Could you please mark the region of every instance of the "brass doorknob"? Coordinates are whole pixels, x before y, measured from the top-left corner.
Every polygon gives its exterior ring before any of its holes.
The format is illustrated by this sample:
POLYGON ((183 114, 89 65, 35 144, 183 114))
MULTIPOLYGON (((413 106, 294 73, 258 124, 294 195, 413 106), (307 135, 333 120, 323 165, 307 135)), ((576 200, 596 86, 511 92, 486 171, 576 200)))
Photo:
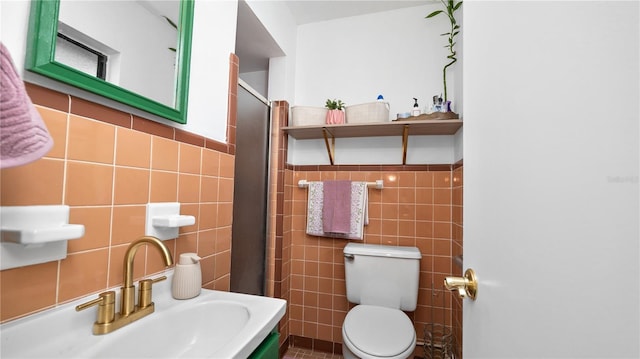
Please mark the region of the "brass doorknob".
POLYGON ((477 296, 478 286, 477 280, 473 269, 467 269, 464 274, 464 277, 446 277, 444 281, 444 285, 448 290, 457 291, 459 296, 463 298, 468 296, 470 299, 475 300, 477 296))

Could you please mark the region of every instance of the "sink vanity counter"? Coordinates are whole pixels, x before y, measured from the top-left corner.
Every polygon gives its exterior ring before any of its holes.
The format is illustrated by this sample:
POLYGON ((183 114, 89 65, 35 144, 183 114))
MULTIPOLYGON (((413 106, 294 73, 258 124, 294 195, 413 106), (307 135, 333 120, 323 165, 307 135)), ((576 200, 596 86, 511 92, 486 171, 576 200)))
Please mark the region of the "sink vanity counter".
POLYGON ((39 313, 4 324, 0 326, 1 347, 0 357, 5 358, 128 358, 248 358, 271 333, 285 313, 286 301, 274 298, 203 289, 199 296, 189 300, 176 300, 171 297, 172 268, 164 273, 169 279, 153 285, 153 299, 155 303, 155 312, 140 320, 105 335, 92 335, 92 326, 96 318, 96 309, 75 312, 75 306, 96 297, 94 295, 39 313))

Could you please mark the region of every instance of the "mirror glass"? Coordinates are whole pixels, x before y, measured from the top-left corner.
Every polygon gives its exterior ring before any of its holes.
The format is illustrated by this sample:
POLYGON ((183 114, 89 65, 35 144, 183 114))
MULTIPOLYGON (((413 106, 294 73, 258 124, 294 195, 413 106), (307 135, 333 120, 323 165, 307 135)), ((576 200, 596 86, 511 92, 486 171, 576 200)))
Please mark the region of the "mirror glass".
POLYGON ((29 70, 181 123, 186 123, 186 114, 190 51, 193 11, 193 0, 130 0, 120 1, 98 0, 34 0, 32 4, 29 34, 29 47, 26 66, 29 70))

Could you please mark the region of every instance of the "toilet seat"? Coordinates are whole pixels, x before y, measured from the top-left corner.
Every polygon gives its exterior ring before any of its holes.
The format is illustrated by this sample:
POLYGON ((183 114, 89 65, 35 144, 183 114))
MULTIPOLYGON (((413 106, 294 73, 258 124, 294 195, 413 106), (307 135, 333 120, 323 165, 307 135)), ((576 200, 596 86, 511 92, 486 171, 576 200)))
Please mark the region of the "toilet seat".
POLYGON ((416 336, 414 327, 411 321, 405 313, 398 309, 367 305, 359 305, 348 311, 343 324, 343 339, 348 348, 357 355, 362 357, 389 358, 406 358, 407 352, 412 354, 416 343, 416 336))

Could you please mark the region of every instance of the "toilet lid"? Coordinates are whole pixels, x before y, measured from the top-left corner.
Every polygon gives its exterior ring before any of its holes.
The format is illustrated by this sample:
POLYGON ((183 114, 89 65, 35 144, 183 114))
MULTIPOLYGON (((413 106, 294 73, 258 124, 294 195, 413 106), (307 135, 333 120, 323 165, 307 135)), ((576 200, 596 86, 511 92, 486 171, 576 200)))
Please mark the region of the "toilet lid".
POLYGON ((383 357, 388 357, 395 356, 407 350, 415 342, 415 330, 411 321, 405 313, 398 309, 394 309, 382 307, 366 305, 358 305, 348 312, 343 325, 344 333, 351 344, 363 352, 372 356, 383 357))

